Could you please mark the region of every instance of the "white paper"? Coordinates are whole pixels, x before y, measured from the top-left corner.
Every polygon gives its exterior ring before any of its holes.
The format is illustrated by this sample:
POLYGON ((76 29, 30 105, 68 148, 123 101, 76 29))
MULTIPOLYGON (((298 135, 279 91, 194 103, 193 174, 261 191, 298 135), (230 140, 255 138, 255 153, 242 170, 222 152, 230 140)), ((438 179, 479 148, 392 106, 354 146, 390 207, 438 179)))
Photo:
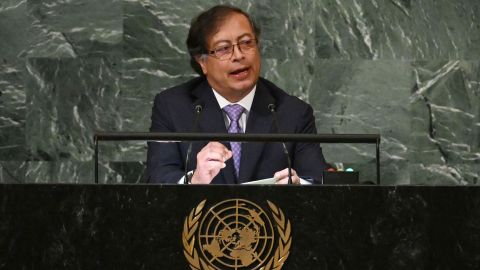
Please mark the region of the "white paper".
POLYGON ((246 182, 245 182, 241 184, 249 185, 253 184, 254 185, 271 185, 275 184, 276 181, 275 178, 266 178, 268 179, 263 179, 254 181, 246 182))

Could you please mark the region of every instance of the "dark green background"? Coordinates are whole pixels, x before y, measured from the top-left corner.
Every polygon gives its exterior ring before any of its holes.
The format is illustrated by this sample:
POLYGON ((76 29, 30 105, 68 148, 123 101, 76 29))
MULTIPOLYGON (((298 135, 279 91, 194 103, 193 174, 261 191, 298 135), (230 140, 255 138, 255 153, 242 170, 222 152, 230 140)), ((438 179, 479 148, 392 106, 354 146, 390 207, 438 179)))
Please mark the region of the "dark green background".
MULTIPOLYGON (((261 44, 263 76, 313 105, 319 133, 380 133, 382 137, 382 184, 476 184, 480 181, 480 4, 478 0, 441 1, 379 0, 309 0, 283 1, 263 0, 259 1, 230 1, 253 15, 262 28, 261 44)), ((93 131, 148 131, 152 102, 156 93, 195 76, 189 67, 187 54, 184 42, 191 18, 202 10, 223 1, 145 1, 85 0, 71 1, 49 0, 1 0, 0 9, 0 182, 52 182, 93 183, 93 131)), ((102 150, 101 182, 140 182, 147 149, 144 143, 103 143, 102 150)), ((348 145, 324 145, 324 153, 329 162, 351 166, 361 171, 362 180, 374 180, 374 148, 370 146, 348 145)))

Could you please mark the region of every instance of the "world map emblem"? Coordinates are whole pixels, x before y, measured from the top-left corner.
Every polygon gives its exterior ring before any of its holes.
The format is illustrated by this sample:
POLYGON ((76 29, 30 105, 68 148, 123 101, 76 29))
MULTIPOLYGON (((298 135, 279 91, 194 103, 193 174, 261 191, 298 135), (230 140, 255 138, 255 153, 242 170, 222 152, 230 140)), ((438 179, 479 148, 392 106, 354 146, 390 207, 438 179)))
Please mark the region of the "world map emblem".
POLYGON ((281 269, 289 254, 291 243, 291 226, 290 221, 286 219, 281 209, 271 202, 267 201, 268 207, 267 212, 256 204, 250 201, 242 199, 229 199, 216 204, 205 211, 206 200, 199 203, 185 219, 182 240, 184 248, 184 254, 192 270, 223 270, 227 269, 244 270, 260 270, 281 269))

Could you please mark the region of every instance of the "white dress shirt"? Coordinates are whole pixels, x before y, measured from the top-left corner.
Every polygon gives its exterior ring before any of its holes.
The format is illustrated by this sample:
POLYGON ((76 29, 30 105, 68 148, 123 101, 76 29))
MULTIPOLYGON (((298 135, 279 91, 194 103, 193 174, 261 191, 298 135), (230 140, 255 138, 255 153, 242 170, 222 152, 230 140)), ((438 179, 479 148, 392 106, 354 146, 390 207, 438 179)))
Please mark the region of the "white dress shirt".
POLYGON ((239 125, 243 132, 244 133, 246 129, 246 126, 249 113, 250 112, 254 97, 256 90, 256 84, 253 89, 242 99, 236 103, 232 103, 230 102, 222 96, 214 89, 213 90, 214 95, 219 105, 223 112, 224 119, 227 130, 230 124, 230 120, 226 113, 223 110, 226 106, 234 104, 238 104, 242 106, 244 109, 244 111, 241 116, 239 120, 239 125))

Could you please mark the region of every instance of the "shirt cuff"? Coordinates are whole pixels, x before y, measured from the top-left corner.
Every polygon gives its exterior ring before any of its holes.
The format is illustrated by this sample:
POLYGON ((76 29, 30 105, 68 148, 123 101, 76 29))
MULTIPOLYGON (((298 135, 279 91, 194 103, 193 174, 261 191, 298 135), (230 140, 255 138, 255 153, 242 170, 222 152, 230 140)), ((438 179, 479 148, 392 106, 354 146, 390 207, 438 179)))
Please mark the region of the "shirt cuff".
MULTIPOLYGON (((179 184, 184 184, 185 182, 185 176, 180 177, 182 178, 176 183, 179 184)), ((187 175, 193 174, 194 170, 192 170, 188 172, 187 175)))

